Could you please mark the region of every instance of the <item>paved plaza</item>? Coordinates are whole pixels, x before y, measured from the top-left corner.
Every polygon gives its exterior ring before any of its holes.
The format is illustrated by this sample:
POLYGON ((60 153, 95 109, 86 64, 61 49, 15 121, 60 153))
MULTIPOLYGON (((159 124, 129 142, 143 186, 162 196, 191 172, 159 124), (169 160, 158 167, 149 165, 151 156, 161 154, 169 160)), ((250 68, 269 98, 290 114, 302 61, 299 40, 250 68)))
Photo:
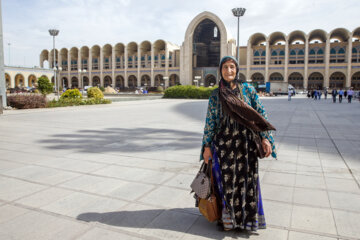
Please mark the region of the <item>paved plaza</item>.
POLYGON ((333 104, 331 99, 316 101, 298 95, 289 103, 285 97, 264 98, 263 102, 269 114, 270 120, 278 130, 275 137, 278 150, 278 160, 266 159, 260 161, 261 185, 268 228, 251 235, 238 231, 218 232, 215 223, 208 223, 194 206, 194 200, 190 194, 189 186, 199 167, 199 154, 207 105, 206 100, 145 100, 114 103, 110 105, 28 110, 7 110, 0 117, 0 239, 62 239, 100 240, 125 239, 235 239, 308 240, 360 239, 360 104, 357 100, 350 104, 346 102, 333 104))

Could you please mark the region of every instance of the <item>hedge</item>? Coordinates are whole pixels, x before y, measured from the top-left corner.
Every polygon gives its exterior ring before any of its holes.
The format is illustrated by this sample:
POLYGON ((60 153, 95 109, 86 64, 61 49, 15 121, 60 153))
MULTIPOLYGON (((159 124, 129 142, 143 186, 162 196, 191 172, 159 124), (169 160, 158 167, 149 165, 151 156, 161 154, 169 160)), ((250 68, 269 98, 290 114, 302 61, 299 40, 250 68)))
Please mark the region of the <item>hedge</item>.
POLYGON ((18 94, 16 95, 12 95, 7 97, 7 105, 17 109, 23 109, 38 108, 42 108, 46 107, 46 98, 44 95, 32 94, 18 94))
POLYGON ((217 88, 217 86, 209 88, 210 87, 204 87, 188 86, 178 85, 180 86, 175 86, 167 88, 165 91, 163 98, 176 98, 197 99, 208 99, 211 95, 212 91, 217 88))

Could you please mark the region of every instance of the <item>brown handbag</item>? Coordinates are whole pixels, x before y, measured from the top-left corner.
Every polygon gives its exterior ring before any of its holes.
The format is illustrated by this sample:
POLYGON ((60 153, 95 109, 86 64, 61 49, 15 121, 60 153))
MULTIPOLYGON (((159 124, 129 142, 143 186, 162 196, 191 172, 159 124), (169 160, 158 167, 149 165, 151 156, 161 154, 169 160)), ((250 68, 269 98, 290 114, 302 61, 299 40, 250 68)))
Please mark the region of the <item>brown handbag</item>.
MULTIPOLYGON (((199 201, 199 205, 198 205, 200 213, 210 222, 213 222, 219 219, 220 219, 220 214, 214 189, 214 185, 212 171, 211 172, 211 180, 212 192, 210 196, 208 198, 204 199, 200 198, 199 201)), ((209 166, 208 166, 211 170, 211 164, 209 161, 209 166)))
POLYGON ((263 158, 266 156, 266 152, 264 150, 262 145, 262 141, 261 138, 258 133, 253 132, 254 136, 254 141, 256 145, 256 149, 258 158, 262 159, 263 158))

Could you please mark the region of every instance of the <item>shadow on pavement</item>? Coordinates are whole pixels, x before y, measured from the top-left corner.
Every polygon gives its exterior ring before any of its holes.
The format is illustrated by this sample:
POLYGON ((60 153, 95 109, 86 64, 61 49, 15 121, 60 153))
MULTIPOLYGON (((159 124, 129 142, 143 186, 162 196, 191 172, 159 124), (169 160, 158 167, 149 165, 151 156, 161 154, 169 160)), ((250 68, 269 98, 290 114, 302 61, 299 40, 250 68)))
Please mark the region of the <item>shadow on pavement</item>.
POLYGON ((79 152, 85 152, 89 153, 94 152, 135 152, 133 151, 141 152, 164 151, 200 148, 202 136, 202 132, 197 132, 169 129, 143 128, 128 129, 126 128, 108 128, 101 130, 80 130, 73 134, 58 134, 50 136, 50 138, 38 141, 46 147, 54 150, 73 149, 79 152))
POLYGON ((77 220, 88 222, 96 222, 117 227, 132 228, 165 230, 185 233, 208 238, 211 239, 223 239, 226 237, 246 238, 246 239, 260 234, 247 231, 226 231, 226 232, 217 230, 216 223, 211 223, 206 221, 205 218, 201 219, 194 215, 190 215, 189 212, 194 212, 194 208, 174 208, 172 209, 159 209, 145 210, 123 211, 99 213, 93 212, 84 213, 77 216, 77 220), (197 221, 202 220, 204 221, 197 221))

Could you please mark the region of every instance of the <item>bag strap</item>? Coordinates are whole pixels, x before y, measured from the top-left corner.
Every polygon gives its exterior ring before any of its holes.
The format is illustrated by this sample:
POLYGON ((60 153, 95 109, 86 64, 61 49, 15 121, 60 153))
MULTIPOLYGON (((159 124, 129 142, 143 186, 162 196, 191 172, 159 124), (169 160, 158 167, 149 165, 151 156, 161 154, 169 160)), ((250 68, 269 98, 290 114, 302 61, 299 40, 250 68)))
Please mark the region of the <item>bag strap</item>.
POLYGON ((210 181, 212 193, 215 193, 214 185, 214 181, 212 171, 212 162, 209 161, 208 166, 208 167, 210 170, 210 181))

